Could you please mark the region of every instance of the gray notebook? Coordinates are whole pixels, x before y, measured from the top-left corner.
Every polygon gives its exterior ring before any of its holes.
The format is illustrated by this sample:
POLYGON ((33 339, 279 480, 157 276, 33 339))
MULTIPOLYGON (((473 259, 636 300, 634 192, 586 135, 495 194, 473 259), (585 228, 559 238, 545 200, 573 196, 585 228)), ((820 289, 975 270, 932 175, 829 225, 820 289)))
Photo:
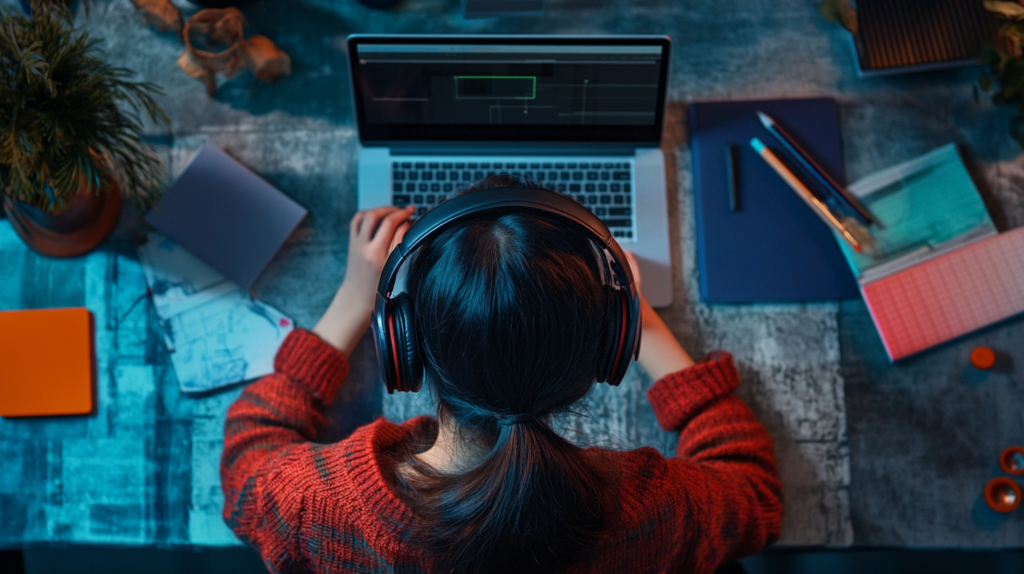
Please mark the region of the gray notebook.
POLYGON ((145 216, 145 221, 152 225, 238 285, 248 289, 307 213, 305 209, 213 144, 206 143, 194 157, 152 210, 145 216))

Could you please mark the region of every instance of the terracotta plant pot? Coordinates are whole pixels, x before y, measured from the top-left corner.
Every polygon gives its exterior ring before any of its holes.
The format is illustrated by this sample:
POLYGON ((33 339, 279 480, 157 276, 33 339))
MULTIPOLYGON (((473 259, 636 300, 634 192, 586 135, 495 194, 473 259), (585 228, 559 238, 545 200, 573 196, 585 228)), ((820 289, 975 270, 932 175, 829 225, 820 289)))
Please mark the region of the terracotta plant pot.
POLYGON ((101 194, 81 193, 71 199, 68 208, 57 214, 51 214, 23 202, 14 200, 6 194, 2 194, 4 210, 15 231, 30 248, 41 254, 53 257, 73 257, 82 255, 94 249, 108 237, 116 225, 120 215, 121 199, 119 188, 114 184, 101 194))
POLYGON ((194 4, 207 8, 219 8, 234 7, 241 8, 250 5, 257 0, 189 0, 194 4))

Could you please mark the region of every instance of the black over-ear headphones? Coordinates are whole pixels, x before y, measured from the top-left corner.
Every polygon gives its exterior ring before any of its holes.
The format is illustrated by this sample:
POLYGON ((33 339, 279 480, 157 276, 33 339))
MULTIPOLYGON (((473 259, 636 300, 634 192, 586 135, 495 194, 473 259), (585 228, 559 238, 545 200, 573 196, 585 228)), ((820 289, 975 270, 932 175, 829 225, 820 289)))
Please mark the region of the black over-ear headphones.
POLYGON ((411 297, 404 292, 391 297, 401 264, 427 240, 460 223, 479 216, 518 213, 542 215, 573 227, 595 242, 600 249, 607 285, 612 292, 612 306, 607 327, 609 346, 601 355, 602 361, 595 369, 597 381, 618 385, 624 376, 631 358, 638 358, 641 326, 639 297, 628 262, 621 248, 608 229, 594 214, 571 198, 543 189, 516 187, 506 187, 481 190, 451 198, 426 213, 408 229, 402 242, 391 253, 382 270, 371 325, 373 331, 379 368, 390 395, 395 391, 416 392, 422 385, 423 369, 419 347, 419 339, 411 297))

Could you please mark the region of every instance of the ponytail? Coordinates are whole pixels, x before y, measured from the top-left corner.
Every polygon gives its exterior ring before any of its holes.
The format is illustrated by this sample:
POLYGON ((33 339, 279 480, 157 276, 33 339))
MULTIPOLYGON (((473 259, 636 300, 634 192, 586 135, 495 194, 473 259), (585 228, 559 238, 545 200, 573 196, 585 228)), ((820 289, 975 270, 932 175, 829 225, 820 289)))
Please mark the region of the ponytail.
POLYGON ((606 526, 608 512, 605 506, 607 479, 590 458, 596 455, 572 445, 539 419, 529 416, 506 425, 497 424, 497 438, 493 448, 477 466, 460 475, 439 475, 412 457, 405 458, 417 471, 405 478, 407 492, 414 490, 413 509, 422 522, 420 537, 433 556, 437 557, 436 572, 467 574, 484 573, 561 572, 577 562, 582 552, 595 545, 606 526))

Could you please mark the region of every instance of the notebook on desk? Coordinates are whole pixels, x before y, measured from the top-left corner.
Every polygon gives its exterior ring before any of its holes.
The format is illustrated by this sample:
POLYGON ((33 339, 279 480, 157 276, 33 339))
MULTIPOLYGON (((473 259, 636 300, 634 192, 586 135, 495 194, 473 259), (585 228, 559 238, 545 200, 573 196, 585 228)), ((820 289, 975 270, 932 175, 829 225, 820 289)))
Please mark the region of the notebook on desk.
POLYGON ((953 143, 934 151, 862 179, 848 187, 883 225, 872 229, 874 243, 871 254, 858 254, 844 244, 840 245, 858 281, 866 303, 891 361, 899 360, 1024 311, 1024 228, 999 234, 953 143))
POLYGON ((693 165, 699 275, 701 301, 717 303, 838 299, 857 297, 857 286, 828 228, 747 143, 755 136, 769 142, 773 139, 757 120, 756 111, 761 110, 784 123, 786 128, 818 155, 815 159, 839 181, 844 181, 844 175, 837 104, 830 98, 757 101, 697 102, 689 107, 690 133, 693 165), (726 152, 728 144, 735 144, 739 211, 731 211, 726 152))
POLYGON ((7 311, 0 311, 0 416, 7 417, 70 415, 88 414, 93 411, 93 395, 95 376, 95 362, 93 317, 86 308, 65 308, 7 311))
POLYGON ((145 220, 232 281, 249 290, 259 275, 305 216, 307 211, 238 161, 208 141, 195 155, 153 209, 146 215, 145 220))

